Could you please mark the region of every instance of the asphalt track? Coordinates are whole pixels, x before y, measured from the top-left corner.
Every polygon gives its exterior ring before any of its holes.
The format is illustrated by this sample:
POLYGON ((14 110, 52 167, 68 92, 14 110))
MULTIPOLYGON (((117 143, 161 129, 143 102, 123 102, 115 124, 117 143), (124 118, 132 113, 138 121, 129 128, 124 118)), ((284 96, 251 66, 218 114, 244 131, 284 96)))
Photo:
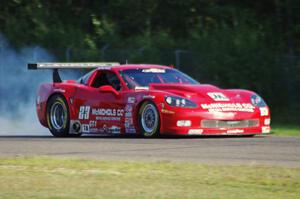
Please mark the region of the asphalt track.
POLYGON ((130 138, 119 137, 87 136, 79 138, 56 138, 49 136, 0 136, 0 157, 39 156, 65 157, 88 158, 106 160, 126 160, 131 161, 138 160, 147 161, 196 162, 209 164, 252 165, 271 165, 293 167, 300 167, 300 137, 287 137, 265 136, 260 136, 248 138, 246 137, 233 137, 185 138, 160 138, 156 139, 130 138))

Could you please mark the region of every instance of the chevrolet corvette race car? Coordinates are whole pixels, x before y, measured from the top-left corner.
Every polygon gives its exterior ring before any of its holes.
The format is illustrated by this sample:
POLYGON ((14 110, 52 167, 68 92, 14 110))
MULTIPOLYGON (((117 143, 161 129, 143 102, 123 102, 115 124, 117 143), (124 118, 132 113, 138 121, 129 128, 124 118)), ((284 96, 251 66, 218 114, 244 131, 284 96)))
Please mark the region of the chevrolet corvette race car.
POLYGON ((223 89, 207 84, 201 84, 187 75, 171 67, 158 65, 132 64, 120 65, 116 63, 34 63, 28 65, 28 69, 53 69, 53 82, 40 85, 36 101, 37 114, 41 124, 49 129, 52 134, 57 137, 76 136, 83 134, 107 134, 116 135, 137 134, 147 137, 170 134, 175 135, 253 135, 270 132, 270 113, 269 108, 261 97, 254 92, 240 89, 223 89), (77 80, 70 80, 62 81, 57 69, 85 69, 92 68, 94 69, 77 80))

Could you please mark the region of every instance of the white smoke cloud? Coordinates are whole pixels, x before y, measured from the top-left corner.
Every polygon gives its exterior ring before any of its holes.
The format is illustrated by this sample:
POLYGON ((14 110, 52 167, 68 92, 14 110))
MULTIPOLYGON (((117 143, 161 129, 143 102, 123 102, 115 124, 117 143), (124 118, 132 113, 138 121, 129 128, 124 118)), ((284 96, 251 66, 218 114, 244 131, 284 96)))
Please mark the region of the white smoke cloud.
POLYGON ((47 129, 41 126, 37 118, 35 104, 36 92, 40 83, 51 81, 51 71, 27 71, 27 63, 31 62, 54 61, 54 57, 50 55, 47 51, 42 48, 37 46, 31 47, 27 47, 17 51, 11 47, 3 35, 0 34, 0 135, 50 135, 47 129))
MULTIPOLYGON (((55 57, 51 55, 44 49, 38 46, 27 47, 19 50, 13 49, 2 34, 0 32, 0 135, 51 135, 48 130, 40 124, 37 117, 35 104, 36 94, 38 87, 41 83, 50 82, 52 81, 52 71, 48 70, 27 70, 27 65, 28 63, 56 61, 55 57)), ((66 70, 68 71, 61 71, 62 79, 75 79, 82 75, 79 71, 66 70)))

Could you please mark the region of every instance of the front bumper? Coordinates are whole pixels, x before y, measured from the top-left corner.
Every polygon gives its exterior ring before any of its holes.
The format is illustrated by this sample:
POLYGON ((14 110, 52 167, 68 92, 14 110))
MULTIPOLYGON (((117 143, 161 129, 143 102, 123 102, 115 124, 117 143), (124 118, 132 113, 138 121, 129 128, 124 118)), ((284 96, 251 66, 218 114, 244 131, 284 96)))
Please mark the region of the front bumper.
POLYGON ((210 112, 199 110, 195 110, 191 109, 189 110, 185 109, 179 110, 164 110, 164 108, 161 112, 161 128, 160 130, 161 134, 184 135, 245 135, 266 134, 270 132, 270 123, 266 121, 269 120, 270 122, 270 114, 261 116, 259 109, 251 113, 247 112, 210 112), (240 126, 215 127, 209 128, 202 126, 201 120, 208 120, 231 121, 259 120, 255 126, 246 126, 238 127, 240 126), (190 126, 178 126, 178 121, 190 121, 190 126))

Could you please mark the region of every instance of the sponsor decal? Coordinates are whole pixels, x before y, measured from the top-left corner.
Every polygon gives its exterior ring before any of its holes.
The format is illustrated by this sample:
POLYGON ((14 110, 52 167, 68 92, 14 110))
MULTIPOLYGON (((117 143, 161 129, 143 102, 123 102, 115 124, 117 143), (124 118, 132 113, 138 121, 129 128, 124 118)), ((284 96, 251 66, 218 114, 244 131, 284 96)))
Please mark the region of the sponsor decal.
POLYGON ((133 134, 137 133, 136 132, 135 128, 133 126, 129 128, 126 128, 126 133, 133 134))
POLYGON ((151 68, 147 69, 143 69, 142 72, 145 73, 165 73, 165 69, 151 68))
POLYGON ((264 121, 264 125, 270 125, 271 119, 270 118, 266 118, 264 121))
POLYGON ((136 99, 135 97, 128 97, 127 103, 131 104, 134 103, 135 103, 136 99))
POLYGON ((267 107, 261 107, 259 108, 260 112, 260 115, 263 116, 268 116, 269 112, 267 107))
POLYGON ((133 106, 128 104, 125 106, 125 112, 132 112, 133 108, 133 106))
POLYGON ((90 133, 95 133, 110 134, 120 134, 121 132, 121 127, 117 126, 114 126, 114 125, 110 127, 108 127, 105 123, 102 128, 92 128, 90 129, 90 133))
POLYGON ((125 128, 128 128, 133 125, 133 118, 125 118, 125 128))
POLYGON ((152 95, 146 95, 142 97, 144 98, 142 99, 154 99, 156 97, 152 95))
POLYGON ((92 121, 92 119, 89 123, 89 126, 93 128, 93 127, 97 127, 97 121, 92 121))
POLYGON ((108 132, 114 134, 120 134, 121 132, 121 128, 117 126, 110 126, 112 127, 108 128, 108 132))
POLYGON ((137 86, 133 89, 138 90, 149 90, 149 87, 137 86))
POLYGON ((90 128, 89 134, 90 133, 96 133, 103 132, 97 128, 90 128))
POLYGON ((162 113, 171 114, 176 114, 174 113, 176 112, 172 111, 166 109, 162 109, 161 111, 162 113))
POLYGON ((90 106, 80 106, 79 112, 78 119, 89 119, 90 110, 90 106))
POLYGON ((103 133, 108 133, 108 128, 106 124, 104 124, 102 129, 103 131, 103 133))
POLYGON ((124 110, 122 109, 113 109, 97 108, 93 108, 92 111, 92 115, 101 116, 115 116, 122 117, 124 112, 124 110))
POLYGON ((125 115, 125 117, 132 117, 132 112, 126 112, 125 115))
POLYGON ((229 97, 228 99, 223 93, 219 92, 210 92, 206 94, 211 97, 214 101, 229 101, 229 97))
POLYGON ((235 129, 231 130, 227 130, 226 133, 229 134, 235 134, 244 133, 244 130, 242 129, 235 129))
POLYGON ((210 112, 224 112, 229 111, 229 112, 233 111, 238 112, 254 112, 255 107, 252 104, 248 103, 212 103, 210 104, 201 104, 201 107, 204 109, 209 111, 210 112))
POLYGON ((268 126, 263 126, 262 129, 262 133, 270 133, 270 127, 268 126))
POLYGON ((83 124, 81 127, 83 128, 81 129, 83 133, 88 133, 90 130, 90 128, 88 124, 83 124))
POLYGON ((131 104, 127 104, 125 107, 125 117, 127 118, 131 118, 132 116, 133 106, 131 104))
POLYGON ((98 116, 97 115, 96 120, 105 121, 121 121, 121 117, 110 117, 102 116, 98 116))
POLYGON ((53 90, 55 91, 54 92, 66 93, 65 92, 65 90, 63 89, 58 88, 53 90))
POLYGON ((203 133, 203 129, 191 129, 188 131, 188 135, 201 135, 203 133))
POLYGON ((128 103, 125 107, 125 120, 124 124, 125 128, 125 133, 136 133, 136 132, 133 122, 133 105, 129 103, 129 99, 128 102, 128 103))

